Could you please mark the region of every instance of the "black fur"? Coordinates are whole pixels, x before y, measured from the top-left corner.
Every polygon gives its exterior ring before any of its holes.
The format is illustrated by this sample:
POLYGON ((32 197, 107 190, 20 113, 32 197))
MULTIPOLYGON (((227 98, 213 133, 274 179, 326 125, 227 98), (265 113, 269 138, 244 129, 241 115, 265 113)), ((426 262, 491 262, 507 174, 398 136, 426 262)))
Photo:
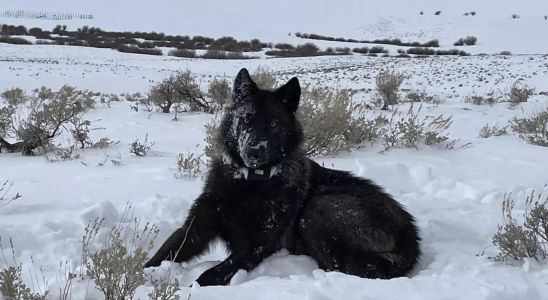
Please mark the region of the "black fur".
POLYGON ((405 276, 415 268, 421 253, 420 239, 414 218, 396 201, 381 188, 369 180, 356 177, 347 172, 324 168, 306 157, 301 148, 303 133, 295 115, 299 103, 301 88, 297 78, 293 78, 274 92, 259 89, 251 79, 246 69, 242 69, 235 78, 233 94, 234 104, 221 122, 221 134, 225 157, 214 160, 208 174, 203 192, 194 202, 184 225, 171 235, 145 267, 159 266, 163 260, 185 262, 203 253, 215 239, 220 239, 225 242, 230 254, 222 263, 204 272, 196 281, 201 285, 226 285, 239 269, 252 270, 264 259, 284 247, 293 254, 308 255, 315 259, 322 269, 341 272, 362 277, 386 279, 405 276), (258 182, 250 174, 261 170, 274 173, 272 177, 264 174, 258 182))

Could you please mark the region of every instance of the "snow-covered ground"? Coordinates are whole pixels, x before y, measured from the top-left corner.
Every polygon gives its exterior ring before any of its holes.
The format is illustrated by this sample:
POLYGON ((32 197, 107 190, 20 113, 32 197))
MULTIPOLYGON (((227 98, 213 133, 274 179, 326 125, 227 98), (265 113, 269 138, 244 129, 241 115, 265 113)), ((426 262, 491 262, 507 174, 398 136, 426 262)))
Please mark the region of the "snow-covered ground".
MULTIPOLYGON (((381 154, 379 146, 369 147, 332 157, 316 157, 317 161, 370 178, 382 185, 415 215, 422 231, 424 255, 419 268, 411 277, 388 280, 369 280, 337 273, 321 273, 312 259, 280 252, 265 261, 253 271, 236 275, 230 287, 182 288, 181 300, 192 294, 192 299, 462 299, 473 300, 548 299, 548 266, 533 262, 508 264, 496 263, 486 257, 497 254, 496 247, 486 248, 484 257, 475 255, 491 244, 491 237, 502 220, 501 205, 505 193, 512 192, 518 214, 523 209, 525 196, 533 189, 540 191, 548 181, 548 148, 525 144, 512 134, 484 139, 477 137, 480 130, 486 123, 506 125, 513 116, 548 106, 548 96, 538 94, 548 91, 548 56, 532 55, 548 52, 547 23, 542 16, 548 13, 546 1, 434 1, 382 1, 383 7, 372 1, 316 1, 260 1, 216 1, 205 9, 195 3, 162 0, 158 3, 136 1, 128 11, 117 1, 91 1, 75 4, 71 1, 21 1, 3 4, 0 8, 90 13, 94 15, 94 23, 76 24, 98 26, 106 30, 157 30, 172 34, 231 35, 238 39, 257 37, 264 41, 301 43, 305 41, 286 34, 297 31, 355 38, 397 38, 425 41, 435 37, 448 47, 458 38, 473 34, 479 38, 479 45, 465 49, 474 53, 492 53, 508 50, 525 55, 499 56, 442 57, 426 59, 405 59, 350 56, 229 61, 173 58, 121 53, 112 50, 64 46, 20 46, 0 44, 0 90, 17 86, 28 91, 42 85, 56 89, 66 84, 105 93, 146 92, 152 83, 157 82, 175 70, 190 69, 202 78, 204 86, 216 76, 225 76, 231 80, 242 66, 251 70, 260 65, 273 69, 281 82, 297 75, 305 83, 361 90, 354 99, 369 101, 376 74, 381 68, 392 67, 411 75, 402 88, 423 89, 446 100, 438 106, 424 105, 421 115, 453 115, 454 123, 449 130, 451 139, 461 138, 454 149, 421 145, 418 149, 392 149, 381 154), (463 103, 464 97, 474 93, 482 95, 493 90, 502 91, 518 79, 537 88, 537 94, 513 111, 504 104, 479 106, 463 103), (476 17, 462 16, 466 11, 477 11, 476 17), (511 13, 521 14, 520 20, 510 20, 511 13), (433 15, 437 9, 443 12, 438 18, 433 15)), ((135 216, 156 224, 161 229, 154 252, 174 229, 181 225, 193 200, 201 192, 202 179, 175 179, 173 175, 177 153, 201 152, 205 144, 203 126, 212 115, 180 113, 178 121, 172 121, 173 115, 132 111, 126 101, 92 109, 86 116, 98 130, 90 131, 92 141, 106 136, 122 143, 104 150, 84 150, 78 160, 49 163, 41 156, 23 157, 18 154, 0 153, 0 181, 15 180, 12 192, 19 192, 24 197, 0 210, 0 234, 6 257, 11 262, 10 236, 15 244, 15 258, 24 265, 25 280, 30 284, 31 257, 52 288, 48 299, 58 299, 60 280, 58 263, 78 258, 85 225, 96 217, 117 220, 129 201, 133 204, 135 216), (146 157, 135 157, 128 152, 129 144, 137 138, 144 139, 147 133, 154 146, 146 157), (123 159, 120 167, 109 162, 120 154, 123 159)), ((222 247, 218 247, 186 268, 175 266, 186 286, 225 256, 222 247)), ((74 285, 72 299, 101 299, 102 295, 87 282, 74 285)), ((21 24, 48 28, 63 22, 14 19, 0 19, 0 23, 21 24)), ((150 281, 137 290, 135 298, 146 299, 151 287, 150 281)), ((408 104, 401 104, 400 111, 407 112, 408 104)), ((168 263, 157 272, 165 272, 168 263)))

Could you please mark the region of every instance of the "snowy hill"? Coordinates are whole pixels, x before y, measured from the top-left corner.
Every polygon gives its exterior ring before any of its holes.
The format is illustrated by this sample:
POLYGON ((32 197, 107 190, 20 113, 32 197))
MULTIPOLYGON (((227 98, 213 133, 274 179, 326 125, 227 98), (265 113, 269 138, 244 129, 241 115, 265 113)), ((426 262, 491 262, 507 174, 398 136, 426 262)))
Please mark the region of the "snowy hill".
MULTIPOLYGON (((73 30, 86 25, 113 31, 155 31, 175 35, 232 36, 239 40, 258 38, 264 42, 300 44, 311 41, 322 47, 361 47, 365 44, 311 40, 295 37, 295 32, 356 39, 400 39, 405 42, 424 42, 439 38, 441 49, 460 48, 472 54, 495 54, 506 49, 516 55, 479 55, 412 59, 358 55, 238 60, 220 60, 121 53, 115 50, 73 46, 0 44, 0 91, 16 86, 28 91, 41 86, 57 89, 65 84, 102 93, 146 93, 152 85, 177 70, 191 69, 204 87, 217 75, 232 80, 240 68, 270 67, 280 83, 296 75, 302 82, 357 90, 354 100, 370 102, 378 71, 387 67, 410 75, 401 88, 402 95, 418 89, 445 100, 438 105, 423 104, 420 117, 451 116, 455 120, 448 131, 450 139, 459 139, 453 150, 437 145, 385 150, 381 143, 333 156, 316 156, 315 161, 370 178, 383 186, 416 217, 422 233, 424 254, 418 269, 409 277, 388 280, 367 280, 335 272, 322 272, 311 258, 278 252, 252 271, 238 273, 229 287, 188 287, 202 272, 226 257, 222 246, 187 266, 172 265, 183 285, 181 299, 240 299, 311 299, 390 299, 543 300, 548 294, 548 264, 527 258, 525 262, 499 263, 489 258, 499 252, 490 239, 502 222, 501 208, 505 193, 511 193, 516 203, 514 215, 522 214, 531 189, 540 192, 548 181, 548 148, 524 143, 514 132, 488 138, 477 137, 485 124, 506 126, 513 117, 548 108, 548 19, 548 2, 536 0, 441 1, 437 0, 333 1, 318 0, 150 1, 138 0, 54 1, 19 0, 0 4, 0 9, 92 14, 92 20, 48 20, 0 18, 0 23, 48 29, 63 23, 73 30), (469 96, 502 93, 518 80, 537 89, 530 99, 511 110, 506 103, 475 105, 464 101, 469 96), (454 47, 453 42, 467 36, 477 36, 478 45, 454 47)), ((66 284, 64 262, 73 263, 79 258, 85 226, 99 216, 109 222, 122 219, 127 202, 133 205, 132 215, 157 225, 160 230, 153 252, 183 222, 194 199, 200 194, 207 166, 196 179, 176 179, 173 175, 177 153, 204 152, 205 125, 213 116, 205 113, 180 113, 176 122, 171 114, 131 110, 129 101, 98 104, 84 116, 93 123, 89 136, 94 142, 105 136, 121 143, 104 149, 75 150, 79 159, 50 163, 42 156, 24 157, 17 153, 0 153, 0 186, 6 181, 15 181, 8 195, 20 193, 23 197, 0 208, 0 233, 3 256, 13 265, 10 237, 14 243, 14 259, 23 265, 24 282, 44 288, 41 279, 36 283, 32 260, 40 277, 40 267, 51 291, 47 299, 59 299, 59 288, 66 284), (154 145, 145 158, 129 154, 129 145, 137 138, 144 140, 146 134, 154 145)), ((71 299, 104 299, 92 282, 74 280, 71 299)), ((138 288, 134 299, 147 299, 153 285, 148 276, 146 284, 138 288)), ((55 142, 68 146, 70 134, 64 133, 55 142)), ((164 275, 170 265, 166 263, 152 275, 164 275)), ((92 247, 97 250, 104 238, 104 229, 92 247)), ((399 111, 406 113, 410 103, 398 104, 399 111)), ((401 47, 389 45, 391 55, 401 47)), ((6 265, 0 254, 0 266, 6 265)))
MULTIPOLYGON (((425 42, 432 39, 439 39, 442 47, 452 47, 456 40, 470 35, 478 37, 480 43, 475 47, 468 47, 471 53, 496 53, 505 50, 518 54, 539 54, 548 52, 547 38, 548 22, 545 18, 548 13, 548 3, 544 1, 528 0, 523 1, 497 0, 474 1, 470 0, 457 1, 421 0, 414 1, 394 0, 379 1, 347 0, 337 2, 322 0, 263 0, 256 2, 245 0, 226 1, 222 0, 209 0, 205 6, 202 1, 177 1, 169 0, 147 1, 143 0, 129 1, 74 1, 64 0, 48 1, 22 0, 1 4, 0 10, 25 10, 93 14, 93 20, 75 20, 65 21, 0 18, 0 23, 23 24, 28 27, 39 26, 45 29, 50 29, 59 24, 64 24, 73 29, 86 25, 113 31, 154 31, 177 35, 201 35, 215 37, 232 36, 239 40, 256 38, 273 43, 283 42, 300 43, 305 42, 293 36, 295 32, 306 32, 329 36, 359 39, 370 39, 399 38, 405 41, 416 41, 425 42), (511 19, 513 14, 519 15, 519 19, 511 19), (442 11, 439 16, 434 15, 436 11, 442 11), (463 14, 475 12, 475 16, 463 14)), ((324 47, 332 46, 332 43, 319 43, 324 47)))

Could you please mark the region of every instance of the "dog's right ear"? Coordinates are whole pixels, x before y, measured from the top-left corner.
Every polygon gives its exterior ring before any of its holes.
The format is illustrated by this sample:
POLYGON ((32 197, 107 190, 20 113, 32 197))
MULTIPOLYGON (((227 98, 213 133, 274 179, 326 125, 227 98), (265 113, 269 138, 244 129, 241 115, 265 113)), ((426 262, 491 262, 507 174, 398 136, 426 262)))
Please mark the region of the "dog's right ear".
POLYGON ((240 103, 249 97, 254 93, 255 93, 258 88, 255 82, 251 78, 250 74, 246 68, 242 68, 238 73, 235 79, 233 87, 232 98, 235 103, 240 103))

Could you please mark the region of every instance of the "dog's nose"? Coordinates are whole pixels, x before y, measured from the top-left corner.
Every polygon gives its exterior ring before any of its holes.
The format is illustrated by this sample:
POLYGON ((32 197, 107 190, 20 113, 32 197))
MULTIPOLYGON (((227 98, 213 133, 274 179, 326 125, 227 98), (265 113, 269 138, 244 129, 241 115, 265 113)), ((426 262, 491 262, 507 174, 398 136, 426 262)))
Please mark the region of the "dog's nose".
POLYGON ((255 149, 251 148, 250 150, 249 148, 249 157, 256 160, 260 160, 262 156, 262 149, 255 149))

